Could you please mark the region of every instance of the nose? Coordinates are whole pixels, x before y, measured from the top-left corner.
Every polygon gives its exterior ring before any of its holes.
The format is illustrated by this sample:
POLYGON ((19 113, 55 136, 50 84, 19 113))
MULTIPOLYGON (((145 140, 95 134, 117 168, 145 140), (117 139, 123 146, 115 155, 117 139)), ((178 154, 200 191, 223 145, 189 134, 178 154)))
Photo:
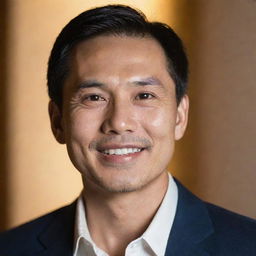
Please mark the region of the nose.
POLYGON ((103 133, 106 134, 116 134, 120 135, 126 133, 130 133, 134 132, 137 128, 137 123, 135 110, 133 108, 130 103, 127 102, 122 100, 117 101, 119 102, 116 101, 112 104, 111 105, 108 110, 101 127, 103 133))

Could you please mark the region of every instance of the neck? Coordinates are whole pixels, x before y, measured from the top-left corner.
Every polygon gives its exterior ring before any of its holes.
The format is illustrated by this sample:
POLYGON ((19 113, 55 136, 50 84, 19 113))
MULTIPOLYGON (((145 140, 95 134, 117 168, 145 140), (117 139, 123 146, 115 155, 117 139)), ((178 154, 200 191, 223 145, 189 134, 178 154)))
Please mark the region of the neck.
POLYGON ((88 227, 92 238, 98 247, 104 250, 110 255, 124 255, 125 249, 129 243, 143 234, 152 220, 162 201, 166 192, 168 185, 168 177, 167 173, 163 173, 163 174, 144 187, 136 191, 116 193, 93 189, 85 183, 85 188, 83 196, 86 203, 86 210, 88 227))

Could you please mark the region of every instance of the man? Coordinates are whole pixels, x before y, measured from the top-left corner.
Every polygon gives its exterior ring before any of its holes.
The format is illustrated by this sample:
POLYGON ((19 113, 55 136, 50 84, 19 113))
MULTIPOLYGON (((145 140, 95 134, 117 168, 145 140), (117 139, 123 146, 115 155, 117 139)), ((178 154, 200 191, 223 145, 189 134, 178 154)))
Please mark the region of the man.
POLYGON ((156 255, 160 256, 167 255, 224 255, 256 255, 256 221, 203 202, 194 196, 168 174, 166 168, 173 154, 175 141, 182 137, 186 128, 189 104, 186 93, 188 72, 187 60, 180 39, 166 24, 148 22, 142 13, 125 6, 111 5, 86 11, 75 18, 62 30, 55 43, 49 60, 48 73, 48 85, 50 98, 49 111, 53 134, 59 143, 65 143, 71 160, 82 176, 84 189, 78 200, 72 204, 8 232, 0 237, 0 255, 6 256, 27 255, 75 255, 105 255, 156 255))

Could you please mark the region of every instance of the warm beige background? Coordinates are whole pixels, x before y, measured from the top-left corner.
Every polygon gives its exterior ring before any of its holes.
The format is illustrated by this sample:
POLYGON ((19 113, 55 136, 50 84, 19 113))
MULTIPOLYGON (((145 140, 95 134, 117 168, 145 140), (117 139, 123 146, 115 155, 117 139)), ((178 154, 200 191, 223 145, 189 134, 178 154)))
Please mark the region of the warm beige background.
POLYGON ((256 2, 252 0, 178 0, 113 1, 65 0, 9 0, 0 10, 1 55, 0 62, 2 84, 0 94, 1 141, 0 150, 1 156, 0 191, 1 229, 12 227, 72 201, 79 193, 81 189, 80 177, 69 162, 64 146, 58 145, 51 134, 47 113, 46 72, 47 59, 54 40, 62 27, 73 17, 82 11, 91 7, 108 3, 123 3, 138 7, 147 14, 150 19, 164 21, 173 26, 183 38, 187 47, 191 63, 191 81, 190 85, 191 107, 190 125, 184 140, 178 144, 175 158, 170 168, 175 175, 194 192, 204 199, 256 218, 256 206, 253 199, 256 194, 255 177, 256 161, 254 155, 256 144, 255 98, 256 94, 255 82, 256 78, 256 36, 255 32, 256 22, 256 2))
POLYGON ((191 0, 194 4, 192 10, 188 5, 186 0, 179 1, 180 6, 184 3, 183 15, 179 26, 184 37, 187 43, 192 64, 191 71, 191 87, 190 94, 192 101, 190 121, 190 127, 178 150, 175 162, 177 175, 186 185, 202 198, 243 214, 256 218, 256 205, 255 201, 256 191, 256 89, 256 0, 213 0, 209 1, 197 0, 191 0))

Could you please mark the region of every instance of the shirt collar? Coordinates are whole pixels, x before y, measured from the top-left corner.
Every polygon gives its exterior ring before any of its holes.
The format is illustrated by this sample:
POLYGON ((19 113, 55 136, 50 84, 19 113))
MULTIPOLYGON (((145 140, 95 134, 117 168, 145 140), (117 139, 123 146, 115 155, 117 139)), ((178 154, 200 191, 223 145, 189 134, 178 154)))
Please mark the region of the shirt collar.
POLYGON ((76 212, 75 223, 74 240, 75 238, 74 254, 72 255, 78 255, 78 253, 81 241, 84 239, 85 241, 86 246, 86 250, 87 250, 90 256, 89 251, 93 251, 96 247, 90 235, 87 223, 85 206, 83 200, 82 193, 81 193, 77 201, 76 212))
POLYGON ((169 183, 167 191, 163 200, 157 212, 152 221, 142 236, 142 237, 152 249, 156 255, 164 255, 165 253, 170 231, 172 227, 176 211, 178 199, 178 193, 177 186, 173 179, 169 173, 169 183))
MULTIPOLYGON (((147 229, 139 239, 143 239, 153 251, 156 255, 160 256, 165 254, 165 252, 169 236, 170 231, 172 227, 176 211, 178 199, 178 193, 177 186, 173 179, 169 173, 169 182, 167 191, 159 208, 153 219, 147 229)), ((76 212, 75 226, 74 239, 74 255, 76 256, 79 250, 79 246, 81 239, 85 239, 86 243, 88 246, 86 250, 90 250, 99 251, 100 249, 96 246, 91 237, 89 231, 86 219, 86 213, 84 204, 83 199, 81 194, 78 199, 77 203, 76 212)))

